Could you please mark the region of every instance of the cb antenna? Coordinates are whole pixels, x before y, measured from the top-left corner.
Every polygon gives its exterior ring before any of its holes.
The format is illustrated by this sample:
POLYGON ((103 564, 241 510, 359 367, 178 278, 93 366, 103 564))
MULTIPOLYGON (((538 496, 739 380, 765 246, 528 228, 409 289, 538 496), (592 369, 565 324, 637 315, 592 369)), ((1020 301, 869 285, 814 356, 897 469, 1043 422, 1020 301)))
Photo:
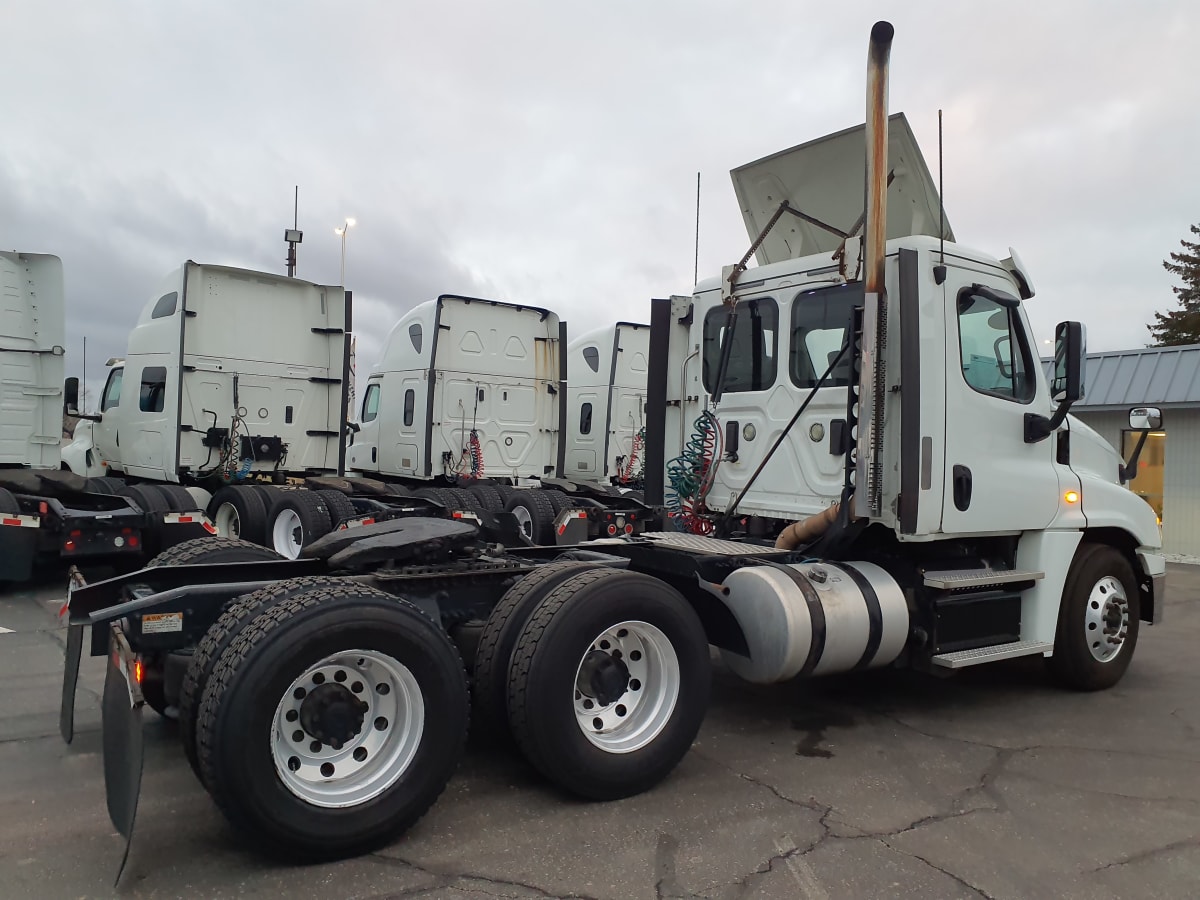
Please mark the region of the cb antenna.
POLYGON ((935 283, 939 285, 945 282, 947 271, 944 261, 944 246, 945 236, 943 182, 943 145, 942 122, 942 110, 938 109, 938 167, 939 171, 938 180, 939 208, 939 251, 940 257, 938 265, 934 267, 934 273, 935 283))
POLYGON ((696 208, 695 241, 694 272, 693 285, 697 284, 698 278, 698 257, 699 237, 700 215, 700 177, 701 173, 697 171, 696 208))

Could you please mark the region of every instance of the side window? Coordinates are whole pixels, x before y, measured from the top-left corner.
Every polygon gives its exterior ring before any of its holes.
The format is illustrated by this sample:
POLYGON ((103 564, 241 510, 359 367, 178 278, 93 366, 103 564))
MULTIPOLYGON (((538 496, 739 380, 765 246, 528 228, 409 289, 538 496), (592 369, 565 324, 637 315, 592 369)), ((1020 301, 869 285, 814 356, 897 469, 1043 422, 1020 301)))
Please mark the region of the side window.
POLYGON ((415 405, 415 391, 412 389, 405 390, 403 406, 403 425, 408 426, 413 425, 415 405))
POLYGON ((361 417, 361 421, 365 423, 375 420, 378 414, 380 398, 380 385, 377 383, 373 383, 368 386, 364 399, 361 417))
POLYGON ((957 312, 962 373, 968 385, 978 392, 1026 403, 1033 397, 1032 360, 1025 333, 1018 318, 1015 297, 1012 305, 1002 304, 991 298, 982 296, 965 288, 957 298, 957 312))
POLYGON ((178 296, 177 292, 172 292, 162 296, 157 302, 151 313, 151 318, 155 319, 168 317, 174 314, 176 308, 178 296))
POLYGON ((422 327, 419 323, 415 323, 409 326, 409 332, 410 340, 417 354, 421 352, 423 334, 422 327))
POLYGON ((101 402, 101 412, 119 405, 120 396, 123 377, 123 368, 119 368, 111 371, 105 386, 101 402))
POLYGON ((592 423, 592 404, 589 402, 582 404, 581 408, 580 425, 580 434, 585 435, 590 434, 592 423))
POLYGON ((599 367, 599 352, 597 347, 593 346, 587 346, 582 351, 582 356, 589 367, 593 372, 598 373, 599 367))
MULTIPOLYGON (((738 302, 736 310, 736 323, 732 338, 733 342, 724 387, 726 393, 764 390, 775 383, 777 371, 778 311, 776 302, 770 298, 757 298, 738 302)), ((715 389, 723 349, 727 336, 728 310, 722 305, 709 310, 705 317, 703 329, 703 379, 706 390, 711 394, 715 389)))
MULTIPOLYGON (((863 302, 862 282, 803 292, 794 299, 792 307, 792 335, 789 364, 790 374, 793 383, 800 388, 812 388, 836 357, 843 344, 852 309, 863 302)), ((851 357, 848 351, 830 374, 824 386, 846 386, 850 384, 853 370, 851 357)))
POLYGON ((143 412, 159 412, 163 411, 166 388, 166 367, 157 366, 143 368, 139 392, 139 409, 143 412))

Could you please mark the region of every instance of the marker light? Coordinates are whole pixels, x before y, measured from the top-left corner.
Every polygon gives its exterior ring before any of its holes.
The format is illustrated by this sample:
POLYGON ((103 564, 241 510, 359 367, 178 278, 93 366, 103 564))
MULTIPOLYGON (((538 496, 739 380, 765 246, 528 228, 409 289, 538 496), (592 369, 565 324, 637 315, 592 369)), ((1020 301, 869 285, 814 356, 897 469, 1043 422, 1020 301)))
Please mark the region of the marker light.
POLYGON ((1079 502, 1080 498, 1080 494, 1076 491, 1065 491, 1064 500, 1069 504, 1075 504, 1079 502))
POLYGON ((143 680, 143 665, 141 660, 136 660, 134 666, 134 675, 135 681, 139 684, 141 684, 143 680))

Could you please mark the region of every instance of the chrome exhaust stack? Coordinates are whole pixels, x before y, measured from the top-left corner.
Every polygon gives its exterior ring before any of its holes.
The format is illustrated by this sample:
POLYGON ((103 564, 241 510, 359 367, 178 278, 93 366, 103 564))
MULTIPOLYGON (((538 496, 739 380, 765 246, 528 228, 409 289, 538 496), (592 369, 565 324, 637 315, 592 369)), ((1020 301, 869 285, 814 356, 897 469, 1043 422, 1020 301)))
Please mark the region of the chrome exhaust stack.
POLYGON ((886 387, 883 353, 886 343, 885 247, 887 222, 888 114, 888 65, 894 30, 890 23, 881 20, 873 26, 869 42, 866 112, 866 170, 864 252, 864 306, 859 368, 858 405, 858 455, 851 515, 856 518, 878 517, 882 510, 882 457, 883 441, 882 418, 886 387))

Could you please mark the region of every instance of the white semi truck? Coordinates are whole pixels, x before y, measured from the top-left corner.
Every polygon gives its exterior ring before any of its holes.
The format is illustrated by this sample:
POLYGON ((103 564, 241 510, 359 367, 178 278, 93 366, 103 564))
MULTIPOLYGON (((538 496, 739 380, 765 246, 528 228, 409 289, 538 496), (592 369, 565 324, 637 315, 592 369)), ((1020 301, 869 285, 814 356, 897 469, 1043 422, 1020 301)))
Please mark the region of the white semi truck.
MULTIPOLYGON (((412 308, 390 331, 379 362, 369 376, 348 453, 347 470, 403 486, 448 507, 476 511, 510 511, 533 543, 553 544, 569 518, 572 535, 581 524, 590 535, 640 531, 651 517, 641 503, 589 484, 598 480, 594 465, 586 471, 564 470, 565 459, 582 460, 601 432, 581 435, 580 451, 563 423, 571 407, 565 322, 549 310, 525 305, 445 294, 412 308)), ((645 339, 643 334, 639 351, 644 383, 645 339)), ((621 325, 620 333, 635 332, 639 326, 621 325)), ((604 378, 612 371, 609 346, 604 378)), ((291 555, 294 548, 276 545, 276 549, 291 555)))
POLYGON ((271 486, 290 477, 340 476, 344 467, 352 296, 341 287, 320 285, 279 275, 189 261, 165 277, 142 310, 123 359, 111 360, 97 413, 84 417, 63 456, 72 471, 84 476, 115 478, 153 504, 159 486, 189 486, 203 499, 219 533, 264 543, 273 523, 325 533, 335 524, 329 512, 339 499, 328 494, 284 493, 271 486))
POLYGON ((565 472, 570 478, 624 485, 640 485, 644 458, 644 439, 649 351, 649 326, 642 324, 618 321, 615 325, 589 332, 571 341, 568 347, 568 401, 565 472))
MULTIPOLYGON (((923 208, 897 209, 923 185, 900 177, 923 170, 889 149, 885 78, 893 28, 882 21, 872 29, 869 57, 862 259, 855 247, 855 213, 792 216, 785 158, 772 193, 746 198, 751 215, 762 205, 772 226, 751 228, 769 258, 755 271, 732 265, 717 284, 651 304, 645 493, 664 496, 670 480, 696 533, 662 532, 554 548, 504 545, 487 529, 445 519, 413 518, 347 529, 312 543, 296 561, 271 560, 264 548, 214 539, 192 542, 139 573, 76 589, 71 597, 62 729, 69 738, 79 649, 90 625, 92 654, 108 657, 104 714, 106 784, 113 823, 131 838, 142 763, 140 662, 146 653, 185 653, 189 660, 178 698, 183 749, 220 809, 243 834, 265 848, 307 860, 361 853, 395 839, 428 809, 452 777, 469 725, 508 732, 534 767, 560 787, 587 799, 614 799, 646 790, 668 775, 697 735, 709 699, 711 646, 735 673, 758 684, 876 667, 945 671, 1027 655, 1042 656, 1065 685, 1090 691, 1115 685, 1131 663, 1141 625, 1161 620, 1165 579, 1158 524, 1148 506, 1119 483, 1130 465, 1066 412, 1084 390, 1082 327, 1069 321, 1057 329, 1054 378, 1043 378, 1022 304, 1033 295, 1025 268, 926 234, 947 232, 923 208), (797 242, 785 216, 839 230, 834 251, 797 242)), ((1131 428, 1158 427, 1157 409, 1131 413, 1131 428)), ((857 203, 864 181, 846 174, 846 196, 857 203)))
POLYGON ((208 526, 195 499, 182 489, 155 493, 152 505, 107 483, 62 471, 60 454, 66 405, 74 405, 75 379, 65 385, 65 303, 63 265, 56 255, 0 251, 0 582, 26 580, 39 562, 101 562, 129 566, 178 541, 204 535, 208 526))

